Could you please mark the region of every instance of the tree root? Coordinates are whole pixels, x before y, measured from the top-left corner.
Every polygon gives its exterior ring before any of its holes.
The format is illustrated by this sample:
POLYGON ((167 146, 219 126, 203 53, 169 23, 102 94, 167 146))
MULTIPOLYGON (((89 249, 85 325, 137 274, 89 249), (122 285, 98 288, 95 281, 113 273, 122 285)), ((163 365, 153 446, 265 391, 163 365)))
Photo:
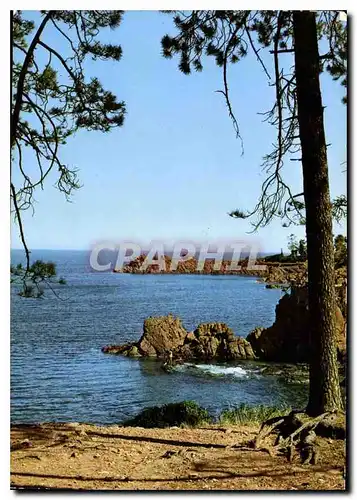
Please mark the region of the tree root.
POLYGON ((259 432, 252 444, 254 448, 263 451, 268 451, 271 456, 279 452, 285 454, 290 462, 293 461, 297 451, 298 451, 303 464, 316 464, 319 459, 318 443, 316 441, 317 436, 315 430, 320 423, 333 415, 337 415, 338 411, 331 411, 312 418, 301 412, 292 412, 288 415, 284 417, 276 417, 269 419, 262 424, 259 432), (278 432, 274 445, 269 444, 266 440, 274 432, 278 432), (298 414, 303 415, 303 424, 297 417, 298 414))
POLYGON ((260 448, 260 443, 270 435, 275 429, 283 424, 286 418, 287 417, 275 417, 270 419, 269 419, 262 424, 259 432, 254 442, 254 448, 260 448))

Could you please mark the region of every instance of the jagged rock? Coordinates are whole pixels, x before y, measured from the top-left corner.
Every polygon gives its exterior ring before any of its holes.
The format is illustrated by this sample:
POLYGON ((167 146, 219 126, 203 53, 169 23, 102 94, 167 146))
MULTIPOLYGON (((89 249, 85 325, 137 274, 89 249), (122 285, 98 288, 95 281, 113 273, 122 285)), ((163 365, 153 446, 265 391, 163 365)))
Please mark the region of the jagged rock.
POLYGON ((131 349, 133 344, 126 344, 122 345, 113 345, 105 346, 102 348, 102 352, 106 353, 115 354, 124 354, 131 349))
POLYGON ((261 333, 266 329, 263 327, 257 327, 252 331, 251 331, 247 337, 247 340, 249 336, 249 342, 254 343, 258 340, 261 335, 261 333))
POLYGON ((248 341, 240 337, 236 337, 231 329, 224 323, 209 323, 201 324, 192 332, 188 333, 182 325, 181 320, 169 315, 161 317, 150 317, 144 321, 144 332, 138 343, 128 344, 121 346, 107 346, 101 350, 106 353, 119 354, 131 357, 158 357, 165 360, 169 367, 176 362, 191 361, 206 361, 211 360, 224 361, 240 359, 254 359, 255 357, 252 347, 248 341))
POLYGON ((138 348, 141 355, 148 356, 164 356, 168 351, 173 350, 179 346, 182 345, 187 335, 187 332, 183 326, 181 320, 171 315, 158 317, 149 317, 144 321, 143 334, 138 343, 138 348))
POLYGON ((267 288, 275 288, 274 284, 275 285, 282 284, 288 285, 289 284, 294 284, 301 285, 306 282, 307 278, 307 263, 297 263, 294 265, 273 265, 268 266, 267 275, 264 281, 273 286, 267 286, 267 288))
POLYGON ((183 345, 173 351, 173 357, 176 362, 189 361, 208 361, 214 359, 220 361, 224 361, 238 359, 255 359, 253 351, 249 342, 244 339, 239 337, 235 337, 233 332, 225 323, 206 323, 198 326, 194 332, 190 332, 186 337, 183 345))
MULTIPOLYGON (((280 300, 276 307, 276 318, 274 324, 270 327, 265 329, 257 328, 250 333, 247 338, 251 345, 255 354, 261 359, 269 361, 279 361, 297 363, 308 363, 311 350, 309 344, 309 319, 307 305, 307 290, 303 288, 292 289, 291 294, 285 294, 280 300)), ((340 309, 336 307, 336 334, 338 351, 343 352, 346 346, 345 323, 340 309)))
POLYGON ((309 364, 304 364, 298 363, 292 364, 272 363, 261 368, 261 373, 265 376, 271 376, 278 380, 283 382, 286 384, 300 385, 309 383, 309 364))

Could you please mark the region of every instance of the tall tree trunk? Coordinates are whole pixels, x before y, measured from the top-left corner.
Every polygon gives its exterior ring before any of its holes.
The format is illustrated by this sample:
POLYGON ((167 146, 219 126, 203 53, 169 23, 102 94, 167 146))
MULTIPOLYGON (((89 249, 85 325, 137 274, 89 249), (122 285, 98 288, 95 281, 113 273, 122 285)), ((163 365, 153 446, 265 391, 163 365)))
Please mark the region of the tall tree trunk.
POLYGON ((294 11, 293 16, 295 51, 295 61, 298 114, 302 152, 302 163, 304 183, 304 192, 306 211, 307 248, 308 258, 308 279, 311 357, 310 364, 310 386, 307 412, 311 415, 317 415, 327 411, 341 408, 341 398, 338 374, 337 353, 335 336, 336 310, 334 282, 334 256, 331 206, 330 201, 327 159, 319 76, 319 57, 315 13, 308 11, 294 11))

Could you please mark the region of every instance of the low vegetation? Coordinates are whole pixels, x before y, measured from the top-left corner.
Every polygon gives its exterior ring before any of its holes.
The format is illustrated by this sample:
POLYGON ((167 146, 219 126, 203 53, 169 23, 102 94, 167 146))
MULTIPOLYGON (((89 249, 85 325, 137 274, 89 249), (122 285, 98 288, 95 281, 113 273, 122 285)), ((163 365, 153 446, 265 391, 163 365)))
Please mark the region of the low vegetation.
POLYGON ((228 424, 232 425, 259 424, 268 419, 278 416, 283 416, 289 414, 293 408, 286 406, 266 406, 262 405, 254 406, 242 404, 236 407, 226 410, 222 412, 219 418, 219 422, 226 425, 228 424))
POLYGON ((132 419, 125 422, 124 425, 129 426, 135 426, 147 428, 160 428, 184 425, 194 427, 210 422, 211 418, 206 410, 193 401, 184 401, 177 403, 172 403, 161 406, 157 406, 146 408, 135 417, 132 419))
POLYGON ((216 418, 210 416, 207 410, 201 407, 195 401, 184 401, 177 403, 172 403, 160 406, 149 407, 145 409, 132 419, 124 422, 124 426, 132 426, 148 428, 162 428, 175 426, 188 427, 197 427, 212 423, 219 423, 225 425, 234 425, 259 424, 268 419, 277 416, 286 415, 291 412, 291 408, 287 406, 274 407, 261 405, 255 406, 244 404, 224 411, 216 418))

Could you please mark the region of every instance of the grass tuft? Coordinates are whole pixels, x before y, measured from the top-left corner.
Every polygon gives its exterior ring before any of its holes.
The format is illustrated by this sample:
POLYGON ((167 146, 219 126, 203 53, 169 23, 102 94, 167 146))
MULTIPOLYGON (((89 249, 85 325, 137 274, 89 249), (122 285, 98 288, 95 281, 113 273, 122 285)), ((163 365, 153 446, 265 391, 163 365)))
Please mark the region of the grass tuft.
POLYGON ((230 425, 259 424, 268 419, 277 416, 284 416, 291 412, 291 407, 285 406, 275 407, 260 405, 256 406, 252 406, 245 404, 241 404, 240 406, 225 410, 220 414, 219 421, 221 424, 230 425))
POLYGON ((124 422, 123 425, 128 426, 134 426, 148 428, 162 428, 175 426, 179 426, 185 428, 192 428, 217 423, 221 425, 236 425, 259 424, 268 419, 277 416, 284 416, 291 412, 291 408, 287 406, 276 406, 276 407, 260 405, 256 406, 252 406, 245 404, 225 410, 215 419, 210 416, 207 410, 201 407, 195 401, 185 401, 181 402, 146 408, 133 418, 124 422))

